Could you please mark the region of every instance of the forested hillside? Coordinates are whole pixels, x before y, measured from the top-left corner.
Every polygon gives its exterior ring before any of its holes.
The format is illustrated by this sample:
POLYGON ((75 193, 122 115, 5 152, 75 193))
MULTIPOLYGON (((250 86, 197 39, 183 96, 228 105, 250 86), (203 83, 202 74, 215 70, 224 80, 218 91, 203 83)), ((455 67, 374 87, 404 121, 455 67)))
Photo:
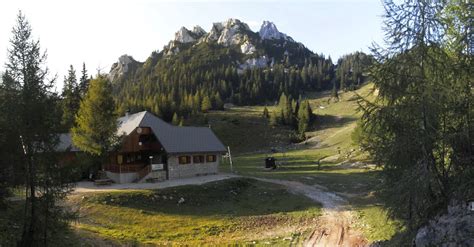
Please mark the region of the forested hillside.
POLYGON ((265 21, 259 32, 254 32, 244 23, 234 19, 221 23, 216 23, 208 34, 198 26, 191 31, 183 27, 176 33, 175 38, 161 52, 155 52, 143 63, 135 61, 132 57, 124 55, 112 67, 109 77, 113 82, 115 94, 120 111, 130 110, 135 111, 147 109, 170 121, 175 113, 181 117, 185 117, 212 109, 222 109, 225 102, 240 105, 273 104, 283 93, 296 100, 307 91, 320 91, 335 87, 346 88, 353 84, 361 84, 366 78, 362 72, 372 61, 369 56, 358 52, 356 56, 348 56, 340 59, 344 72, 336 73, 338 66, 334 65, 330 57, 315 53, 285 34, 279 32, 273 23, 265 21), (343 75, 337 78, 336 74, 343 75))

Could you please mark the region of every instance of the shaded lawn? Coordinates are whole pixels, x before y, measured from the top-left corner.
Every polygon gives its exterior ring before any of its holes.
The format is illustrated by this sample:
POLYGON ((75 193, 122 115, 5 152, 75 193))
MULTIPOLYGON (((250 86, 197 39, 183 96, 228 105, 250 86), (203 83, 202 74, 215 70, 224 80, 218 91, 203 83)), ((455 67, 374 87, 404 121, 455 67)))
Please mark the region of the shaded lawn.
POLYGON ((315 203, 304 197, 297 197, 289 192, 283 187, 250 179, 242 178, 236 178, 221 182, 213 182, 197 186, 195 185, 189 185, 163 189, 159 190, 153 190, 100 192, 85 197, 82 202, 112 206, 125 207, 142 210, 145 214, 168 214, 198 216, 249 216, 291 212, 304 210, 314 207, 315 203), (181 197, 184 202, 179 204, 181 197))
POLYGON ((275 244, 282 241, 285 236, 303 236, 313 227, 320 213, 320 206, 307 198, 289 193, 286 189, 280 186, 249 179, 230 179, 230 180, 214 182, 199 186, 184 186, 159 190, 107 192, 90 194, 75 198, 77 204, 81 206, 81 218, 76 227, 82 230, 107 239, 117 240, 126 243, 136 242, 141 243, 166 244, 176 243, 193 245, 206 244, 240 243, 270 241, 275 244), (184 203, 177 205, 180 198, 184 198, 184 203))
MULTIPOLYGON (((12 201, 9 201, 6 209, 0 209, 0 246, 16 246, 18 241, 21 239, 23 227, 24 219, 24 200, 16 200, 12 201)), ((80 246, 77 235, 68 227, 63 227, 61 224, 60 228, 51 229, 48 233, 48 238, 47 242, 49 246, 80 246)), ((37 229, 37 231, 43 231, 43 229, 37 229)), ((44 244, 42 239, 40 245, 44 244)))

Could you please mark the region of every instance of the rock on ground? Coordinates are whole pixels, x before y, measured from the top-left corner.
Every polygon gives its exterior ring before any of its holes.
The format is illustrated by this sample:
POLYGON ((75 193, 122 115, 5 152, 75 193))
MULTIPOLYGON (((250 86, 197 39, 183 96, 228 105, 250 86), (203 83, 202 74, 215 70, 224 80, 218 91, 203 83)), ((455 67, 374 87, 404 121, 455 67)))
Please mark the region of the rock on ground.
POLYGON ((442 215, 436 217, 425 226, 419 229, 415 238, 415 243, 417 247, 420 246, 474 246, 474 212, 468 209, 467 205, 461 204, 448 206, 448 212, 442 215))

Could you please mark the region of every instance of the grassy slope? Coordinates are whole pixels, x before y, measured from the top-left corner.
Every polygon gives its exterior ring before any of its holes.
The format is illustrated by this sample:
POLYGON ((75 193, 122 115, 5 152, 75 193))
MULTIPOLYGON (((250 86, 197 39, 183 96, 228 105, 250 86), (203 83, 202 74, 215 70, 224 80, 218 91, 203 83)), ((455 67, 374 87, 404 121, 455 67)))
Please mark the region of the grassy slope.
POLYGON ((72 199, 76 204, 81 205, 80 212, 82 216, 76 227, 90 235, 84 237, 89 240, 93 236, 129 244, 134 243, 163 245, 173 243, 179 243, 185 245, 191 245, 235 243, 255 243, 287 244, 291 241, 296 244, 303 239, 299 237, 308 233, 320 213, 320 206, 306 198, 291 194, 282 187, 249 179, 233 179, 206 184, 202 186, 185 186, 154 191, 132 191, 99 193, 86 195, 83 199, 81 194, 72 199), (186 201, 180 205, 176 203, 182 198, 186 201), (293 240, 283 240, 289 237, 293 240))
MULTIPOLYGON (((254 106, 250 107, 235 107, 230 110, 222 111, 214 111, 209 114, 209 123, 214 131, 225 144, 231 147, 231 152, 237 154, 258 152, 262 151, 262 147, 277 146, 281 146, 286 145, 289 141, 289 136, 292 131, 287 128, 268 128, 267 120, 262 117, 264 107, 260 106, 254 106)), ((274 107, 267 107, 271 111, 274 107)))
MULTIPOLYGON (((356 93, 370 100, 374 98, 371 83, 354 92, 341 93, 339 102, 332 101, 327 93, 315 93, 307 95, 314 112, 317 116, 315 127, 313 131, 307 133, 309 139, 306 144, 288 145, 290 130, 280 127, 272 128, 267 126, 265 120, 260 117, 264 107, 239 107, 229 111, 210 114, 210 121, 217 122, 226 116, 230 116, 243 127, 229 128, 217 125, 213 129, 234 152, 234 170, 239 174, 301 181, 308 184, 321 184, 347 198, 358 213, 360 220, 358 226, 371 241, 389 239, 400 229, 400 222, 389 220, 378 199, 373 192, 378 183, 378 170, 373 168, 347 167, 338 166, 339 162, 347 161, 351 162, 360 161, 366 161, 366 154, 360 151, 356 145, 352 142, 351 135, 360 117, 357 108, 356 93), (279 164, 279 169, 270 172, 263 169, 264 160, 269 155, 274 156, 279 164), (239 147, 240 143, 248 143, 252 148, 243 150, 239 147), (286 133, 278 135, 275 142, 268 133, 286 133), (271 147, 280 147, 278 153, 270 153, 271 147), (323 159, 319 167, 316 162, 323 159)), ((221 170, 230 171, 229 164, 224 164, 221 170)))

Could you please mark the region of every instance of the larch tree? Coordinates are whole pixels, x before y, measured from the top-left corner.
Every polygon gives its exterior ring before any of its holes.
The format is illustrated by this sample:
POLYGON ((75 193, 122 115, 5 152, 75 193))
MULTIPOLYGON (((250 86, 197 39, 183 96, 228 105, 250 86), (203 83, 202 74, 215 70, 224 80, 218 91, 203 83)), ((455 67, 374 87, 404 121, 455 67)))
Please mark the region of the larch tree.
POLYGON ((180 119, 177 113, 175 111, 174 115, 173 113, 172 124, 176 126, 179 125, 180 121, 180 119))
POLYGON ((271 126, 276 126, 280 123, 277 111, 275 110, 276 111, 272 111, 271 115, 270 113, 269 124, 271 126))
POLYGON ((300 108, 299 106, 297 117, 298 115, 297 121, 298 119, 298 133, 302 139, 305 137, 305 132, 308 130, 311 123, 312 117, 312 111, 308 101, 306 100, 302 102, 301 101, 300 108))
POLYGON ((205 113, 207 113, 212 107, 211 101, 209 97, 209 96, 205 95, 203 99, 201 105, 201 111, 205 113))
POLYGON ((96 156, 103 158, 107 155, 107 153, 116 143, 118 138, 116 134, 118 126, 114 100, 111 93, 111 85, 107 78, 101 75, 100 74, 97 78, 90 81, 89 88, 84 98, 81 102, 79 110, 76 119, 76 125, 72 129, 72 139, 74 144, 83 151, 96 156))
POLYGON ((472 135, 473 131, 472 56, 462 51, 454 52, 449 49, 449 36, 445 36, 452 26, 442 17, 449 5, 443 1, 404 1, 397 3, 387 0, 385 4, 385 14, 386 48, 374 46, 373 51, 376 62, 370 72, 378 95, 374 103, 360 99, 363 124, 363 132, 362 145, 383 169, 383 180, 382 193, 385 197, 389 211, 394 216, 406 219, 410 227, 416 227, 446 208, 449 203, 454 200, 462 201, 473 197, 474 157, 472 135))

